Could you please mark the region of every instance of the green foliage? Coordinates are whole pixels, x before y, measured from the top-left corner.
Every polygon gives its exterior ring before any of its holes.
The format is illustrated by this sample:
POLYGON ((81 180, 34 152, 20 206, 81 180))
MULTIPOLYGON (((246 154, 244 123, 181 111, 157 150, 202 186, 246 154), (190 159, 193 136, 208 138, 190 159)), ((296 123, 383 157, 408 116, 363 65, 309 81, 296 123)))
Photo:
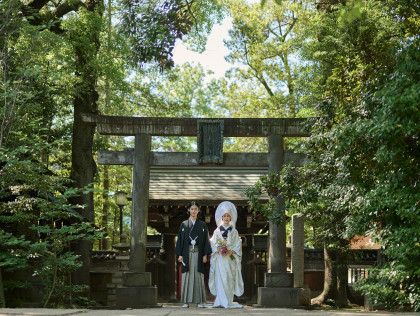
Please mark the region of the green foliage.
POLYGON ((353 236, 369 234, 382 246, 387 262, 373 270, 371 275, 360 284, 360 289, 369 296, 373 303, 391 308, 408 308, 419 311, 419 296, 420 229, 418 203, 420 199, 418 187, 420 119, 419 108, 419 39, 420 29, 415 21, 418 17, 419 7, 408 1, 405 8, 393 1, 349 1, 344 5, 337 2, 321 8, 318 14, 312 17, 313 27, 308 34, 312 36, 305 44, 300 55, 309 62, 299 85, 307 84, 307 90, 302 99, 319 118, 314 120, 313 134, 302 146, 301 151, 306 152, 311 163, 302 168, 285 168, 271 184, 267 177, 254 186, 254 191, 259 194, 267 183, 285 200, 285 209, 299 210, 304 213, 308 221, 315 229, 315 243, 320 242, 330 249, 344 252, 353 236))
POLYGON ((171 58, 171 52, 175 44, 176 39, 181 39, 184 34, 190 31, 193 22, 188 13, 188 9, 184 7, 183 1, 146 1, 141 0, 137 1, 126 1, 125 4, 123 18, 123 30, 131 39, 130 43, 133 51, 133 60, 141 65, 146 62, 156 61, 163 70, 173 66, 173 62, 171 58))
MULTIPOLYGON (((156 71, 156 69, 148 67, 132 79, 132 87, 135 92, 129 99, 129 103, 133 105, 133 111, 136 115, 156 117, 221 117, 225 112, 225 98, 222 92, 226 90, 227 81, 223 79, 218 80, 214 79, 206 83, 204 79, 206 74, 201 65, 196 66, 187 63, 181 66, 177 66, 163 73, 156 71)), ((153 137, 152 150, 163 151, 192 151, 196 144, 196 137, 153 137)))
MULTIPOLYGON (((0 234, 0 268, 4 271, 11 271, 33 269, 33 274, 40 276, 44 285, 44 307, 53 301, 57 303, 72 303, 67 300, 80 290, 73 287, 69 281, 69 274, 79 268, 81 264, 78 257, 70 251, 71 242, 83 239, 93 241, 99 238, 102 234, 88 222, 83 222, 75 206, 70 204, 67 199, 90 188, 78 189, 69 188, 69 180, 55 175, 49 168, 49 161, 40 159, 41 153, 48 152, 51 158, 61 149, 62 141, 46 142, 42 131, 38 134, 25 135, 18 133, 13 133, 15 144, 14 148, 0 147, 0 187, 0 221, 1 225, 0 234)), ((18 280, 9 280, 16 285, 25 285, 18 280)), ((54 165, 54 169, 58 169, 59 165, 54 165)))
POLYGON ((354 182, 360 189, 360 194, 356 202, 359 209, 352 217, 351 228, 356 231, 371 231, 375 238, 384 248, 383 252, 388 259, 382 270, 375 270, 371 280, 367 280, 361 288, 372 296, 375 301, 391 307, 410 305, 416 310, 420 311, 420 289, 418 285, 420 278, 420 237, 419 206, 420 194, 418 188, 418 171, 420 167, 419 145, 420 117, 419 111, 420 99, 418 93, 420 86, 416 79, 420 72, 419 39, 409 42, 396 56, 397 69, 389 75, 390 80, 378 86, 375 93, 367 95, 366 101, 373 109, 371 119, 360 119, 355 122, 349 142, 358 142, 361 152, 358 157, 367 167, 363 174, 354 176, 354 182), (387 291, 381 291, 385 284, 387 291))
POLYGON ((275 117, 294 117, 299 109, 298 96, 303 93, 303 87, 296 86, 299 75, 299 64, 296 55, 305 40, 305 26, 314 8, 305 2, 283 1, 279 5, 271 1, 262 6, 257 3, 249 3, 243 0, 226 1, 233 20, 233 28, 229 31, 230 39, 224 44, 229 48, 230 52, 226 59, 237 66, 233 67, 228 74, 231 79, 235 80, 236 86, 242 87, 241 92, 246 96, 255 94, 248 91, 260 93, 259 89, 265 92, 256 101, 248 103, 245 109, 251 115, 275 117), (250 112, 256 107, 255 113, 250 112))
MULTIPOLYGON (((98 166, 97 184, 96 185, 97 190, 94 192, 95 214, 95 224, 106 232, 107 232, 107 237, 103 237, 110 241, 106 243, 107 247, 99 249, 108 250, 110 246, 120 241, 119 240, 119 207, 117 206, 112 194, 118 190, 123 190, 126 192, 130 192, 132 183, 132 166, 117 166, 110 165, 106 166, 98 166)), ((131 217, 131 203, 123 208, 123 217, 131 217)), ((123 219, 123 231, 129 238, 130 228, 123 219)), ((111 142, 109 149, 114 150, 121 150, 124 149, 111 142)), ((94 247, 98 250, 98 247, 95 243, 94 247)))
POLYGON ((223 6, 220 0, 202 0, 198 1, 196 0, 194 1, 190 1, 191 7, 190 12, 193 12, 194 22, 192 26, 191 31, 184 36, 182 40, 188 47, 194 51, 201 53, 205 50, 208 36, 212 30, 213 25, 221 22, 226 14, 223 6))
POLYGON ((248 203, 252 209, 254 213, 260 213, 264 214, 269 215, 272 213, 271 211, 274 205, 270 205, 266 204, 260 202, 260 198, 263 193, 263 185, 261 181, 257 181, 253 186, 247 188, 245 192, 245 193, 248 198, 248 203))
POLYGON ((50 136, 59 138, 67 137, 68 125, 66 119, 70 113, 69 103, 71 96, 71 88, 74 83, 71 68, 73 61, 66 55, 69 53, 68 46, 61 38, 50 32, 40 32, 38 27, 29 25, 20 15, 21 2, 9 0, 0 3, 0 18, 2 25, 0 32, 0 69, 1 73, 0 80, 0 100, 2 105, 0 109, 1 124, 0 137, 0 146, 8 143, 9 132, 20 129, 24 130, 31 120, 42 118, 39 122, 50 136), (57 123, 54 129, 51 129, 53 120, 59 116, 65 119, 57 123))
MULTIPOLYGON (((283 0, 274 0, 275 3, 279 5, 281 5, 283 0)), ((260 4, 261 2, 261 7, 262 7, 266 4, 266 0, 261 0, 260 4)))
POLYGON ((353 20, 361 17, 364 8, 364 4, 363 0, 356 0, 354 1, 348 1, 345 3, 347 7, 342 8, 340 12, 340 16, 338 18, 338 22, 344 24, 344 22, 352 22, 353 20))
POLYGON ((303 187, 302 193, 312 186, 318 190, 316 203, 311 203, 304 207, 304 211, 311 220, 318 218, 319 231, 330 247, 334 245, 332 237, 342 245, 356 235, 370 234, 383 248, 388 260, 381 270, 377 270, 364 284, 362 289, 373 298, 376 304, 384 304, 390 308, 410 306, 418 311, 418 277, 419 247, 415 240, 419 240, 418 204, 418 149, 419 113, 418 84, 415 78, 419 76, 418 63, 418 33, 413 37, 407 37, 405 26, 396 22, 394 1, 370 1, 365 3, 358 16, 340 20, 343 11, 360 10, 351 5, 344 6, 334 5, 332 9, 317 16, 316 39, 308 43, 302 54, 316 63, 311 69, 313 81, 309 91, 313 101, 317 99, 315 110, 322 115, 314 124, 314 133, 304 147, 311 160, 309 168, 312 179, 303 187), (327 224, 333 222, 335 227, 327 224))
MULTIPOLYGON (((307 1, 267 1, 263 6, 258 3, 241 0, 230 0, 224 2, 229 10, 232 20, 232 28, 229 32, 230 38, 224 42, 230 52, 225 58, 234 65, 226 74, 229 79, 229 87, 225 93, 226 99, 226 117, 296 117, 301 109, 303 104, 300 100, 305 94, 308 82, 303 82, 303 64, 298 54, 307 38, 307 33, 311 26, 309 22, 315 13, 313 5, 307 1)), ((263 138, 249 138, 239 141, 233 140, 225 145, 228 151, 267 152, 267 141, 263 138)), ((288 146, 289 140, 286 140, 288 146)))
POLYGON ((275 173, 271 173, 263 176, 252 186, 247 188, 245 192, 248 199, 248 202, 254 213, 255 214, 260 213, 267 217, 270 222, 276 224, 280 224, 283 219, 283 215, 286 211, 286 208, 282 209, 277 209, 277 205, 275 199, 278 197, 284 198, 281 195, 280 190, 281 184, 280 175, 275 173), (266 203, 261 203, 261 199, 263 196, 263 194, 267 194, 269 198, 266 203))
POLYGON ((176 67, 164 73, 159 73, 154 68, 149 68, 138 76, 133 79, 133 87, 136 92, 132 97, 132 103, 137 104, 136 114, 157 117, 212 117, 217 116, 222 96, 220 90, 224 88, 225 81, 214 80, 207 84, 203 81, 206 74, 201 65, 194 66, 187 63, 180 67, 176 67))
MULTIPOLYGON (((19 280, 9 279, 4 279, 4 274, 10 272, 18 271, 27 268, 30 260, 30 256, 34 253, 36 253, 39 247, 36 243, 32 245, 30 241, 26 240, 24 236, 16 236, 1 229, 0 232, 0 271, 3 276, 3 278, 0 283, 0 290, 5 291, 22 288, 26 288, 30 286, 30 283, 19 280)), ((5 305, 6 302, 1 301, 3 297, 0 294, 0 306, 5 305)))
POLYGON ((62 27, 65 32, 65 37, 67 44, 74 50, 68 53, 74 56, 78 56, 75 63, 77 70, 75 78, 76 82, 72 92, 73 96, 80 97, 90 94, 91 85, 91 81, 96 79, 99 74, 99 62, 97 55, 100 46, 99 39, 103 24, 103 20, 99 10, 92 10, 82 7, 76 12, 72 12, 62 23, 62 27))
POLYGON ((394 310, 397 309, 403 309, 409 307, 416 311, 420 310, 419 304, 420 300, 419 294, 420 292, 420 280, 418 273, 412 276, 405 266, 397 265, 397 262, 390 262, 378 266, 369 270, 369 277, 358 282, 356 289, 368 294, 368 298, 373 307, 384 306, 388 309, 394 310))
POLYGON ((221 20, 221 11, 219 6, 216 1, 204 0, 195 0, 191 1, 179 0, 161 0, 157 1, 145 0, 138 0, 134 1, 124 1, 122 20, 122 30, 130 39, 130 45, 133 52, 132 61, 136 64, 141 65, 152 61, 156 62, 161 69, 170 69, 174 64, 172 58, 172 52, 176 39, 181 39, 193 29, 197 39, 194 44, 202 49, 202 45, 203 35, 209 33, 213 24, 212 13, 216 12, 217 20, 221 20))
POLYGON ((93 242, 99 239, 103 236, 91 223, 83 222, 80 223, 80 215, 70 213, 66 210, 61 210, 51 211, 51 209, 46 212, 41 214, 39 221, 46 224, 33 225, 31 228, 42 236, 42 250, 38 253, 42 258, 42 266, 34 271, 34 276, 40 276, 45 289, 44 300, 44 306, 49 306, 51 301, 55 306, 59 305, 72 304, 72 296, 76 299, 75 294, 80 293, 86 290, 86 286, 77 285, 72 285, 70 281, 70 274, 80 268, 82 264, 79 259, 79 256, 70 251, 72 242, 80 240, 86 240, 93 242), (78 222, 69 225, 64 222, 75 220, 78 222))
MULTIPOLYGON (((315 234, 308 234, 308 243, 322 246, 327 239, 333 240, 336 235, 336 230, 330 231, 334 228, 329 225, 331 218, 327 218, 322 212, 324 211, 319 200, 319 189, 315 182, 311 182, 314 178, 309 167, 295 167, 291 165, 285 165, 280 173, 273 173, 261 177, 260 180, 246 190, 248 202, 255 213, 260 213, 267 217, 271 223, 278 224, 282 219, 281 214, 286 214, 290 215, 299 212, 306 214, 308 228, 310 226, 320 227, 324 221, 325 228, 315 234), (276 199, 280 198, 283 203, 276 205, 276 199), (265 193, 268 198, 267 202, 263 202, 266 198, 265 193), (330 235, 334 236, 331 239, 330 235)), ((332 242, 328 243, 333 246, 332 242)))

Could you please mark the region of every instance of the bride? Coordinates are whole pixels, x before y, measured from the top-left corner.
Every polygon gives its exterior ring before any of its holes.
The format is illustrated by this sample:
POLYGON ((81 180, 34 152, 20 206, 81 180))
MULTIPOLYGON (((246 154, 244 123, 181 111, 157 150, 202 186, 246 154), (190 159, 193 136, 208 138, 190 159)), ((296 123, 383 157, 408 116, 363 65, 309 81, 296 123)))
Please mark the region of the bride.
POLYGON ((237 308, 241 308, 243 306, 233 302, 234 295, 241 296, 244 291, 244 287, 241 270, 242 242, 235 227, 237 216, 237 210, 233 203, 228 201, 224 201, 217 207, 215 217, 217 228, 214 232, 210 240, 212 251, 210 264, 209 285, 210 292, 217 297, 212 307, 237 308))

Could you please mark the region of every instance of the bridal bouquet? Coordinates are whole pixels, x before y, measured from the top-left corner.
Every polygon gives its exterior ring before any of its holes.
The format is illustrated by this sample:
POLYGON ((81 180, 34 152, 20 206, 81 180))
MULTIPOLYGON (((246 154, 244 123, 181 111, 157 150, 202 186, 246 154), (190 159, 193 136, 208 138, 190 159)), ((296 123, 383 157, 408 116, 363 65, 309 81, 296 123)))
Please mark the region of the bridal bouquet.
MULTIPOLYGON (((225 239, 217 238, 217 253, 222 254, 226 254, 229 249, 228 249, 227 245, 227 241, 225 239)), ((230 257, 231 260, 235 260, 235 258, 233 254, 231 254, 230 257)))

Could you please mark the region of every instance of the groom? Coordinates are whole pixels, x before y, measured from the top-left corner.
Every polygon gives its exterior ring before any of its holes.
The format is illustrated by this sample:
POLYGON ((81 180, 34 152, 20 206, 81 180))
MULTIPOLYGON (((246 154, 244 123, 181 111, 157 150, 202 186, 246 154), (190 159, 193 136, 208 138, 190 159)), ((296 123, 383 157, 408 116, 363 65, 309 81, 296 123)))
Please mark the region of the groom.
POLYGON ((206 293, 204 280, 205 266, 207 262, 207 256, 212 253, 209 241, 208 229, 204 221, 196 219, 200 210, 200 205, 193 200, 189 205, 188 211, 190 216, 189 219, 182 222, 179 229, 175 252, 178 257, 178 261, 182 266, 181 296, 181 300, 184 304, 183 307, 188 307, 191 302, 201 308, 206 301, 206 293))

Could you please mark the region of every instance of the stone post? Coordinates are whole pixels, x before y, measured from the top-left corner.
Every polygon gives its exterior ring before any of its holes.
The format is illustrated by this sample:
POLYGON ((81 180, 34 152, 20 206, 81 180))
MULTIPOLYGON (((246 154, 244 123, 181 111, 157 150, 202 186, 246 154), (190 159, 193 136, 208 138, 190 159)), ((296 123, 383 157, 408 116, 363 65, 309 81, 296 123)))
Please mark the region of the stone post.
POLYGON ((135 138, 133 175, 132 202, 131 228, 130 249, 130 255, 129 268, 131 272, 145 272, 147 235, 148 209, 149 192, 150 170, 150 154, 151 142, 150 135, 146 134, 137 134, 135 138))
POLYGON ((117 289, 116 294, 116 303, 118 308, 132 308, 155 307, 157 303, 157 286, 151 286, 151 273, 146 271, 146 256, 147 234, 149 189, 150 171, 150 159, 151 137, 147 134, 136 134, 135 141, 133 168, 132 208, 131 223, 130 248, 129 271, 122 274, 123 287, 117 289))
POLYGON ((304 281, 304 222, 305 220, 303 214, 294 214, 292 217, 292 238, 291 261, 291 268, 294 278, 293 282, 294 288, 300 288, 300 304, 303 305, 310 306, 311 294, 309 287, 305 286, 304 281))
MULTIPOLYGON (((257 305, 262 306, 294 307, 299 306, 299 289, 293 289, 293 274, 287 272, 286 249, 286 229, 285 214, 282 210, 284 203, 280 197, 275 198, 277 208, 276 212, 281 212, 282 222, 277 225, 269 223, 269 234, 268 249, 269 253, 268 266, 268 273, 265 274, 264 281, 264 287, 258 288, 258 292, 257 305)), ((269 150, 268 157, 268 173, 279 173, 282 169, 284 161, 284 145, 283 136, 278 134, 273 134, 268 137, 268 146, 269 150)))
POLYGON ((291 268, 294 278, 294 287, 299 288, 303 287, 304 283, 304 218, 302 214, 294 214, 292 217, 292 237, 291 264, 291 268))
MULTIPOLYGON (((268 250, 269 248, 268 271, 270 273, 280 273, 284 274, 287 272, 286 249, 286 232, 285 219, 284 212, 281 214, 282 218, 282 222, 278 225, 270 223, 269 226, 269 243, 268 250)), ((268 173, 279 173, 282 169, 284 161, 284 144, 282 135, 270 135, 268 138, 268 146, 269 150, 268 157, 268 173)), ((283 207, 284 203, 281 198, 277 197, 275 199, 277 207, 277 212, 283 212, 279 210, 283 207)))
POLYGON ((166 265, 160 267, 159 271, 162 273, 159 276, 159 292, 161 297, 167 301, 172 302, 176 301, 175 287, 176 269, 175 243, 175 236, 168 234, 164 234, 163 239, 164 237, 163 245, 165 252, 164 256, 166 263, 166 265))
POLYGON ((242 298, 247 298, 249 302, 251 302, 253 293, 256 290, 253 288, 255 275, 255 263, 249 264, 249 263, 253 258, 253 253, 251 253, 252 247, 252 235, 244 235, 244 242, 242 245, 242 274, 244 282, 244 292, 242 298))
MULTIPOLYGON (((268 247, 269 251, 268 270, 269 273, 280 273, 284 274, 287 273, 286 248, 286 222, 284 214, 281 214, 282 218, 282 222, 277 225, 270 223, 269 226, 269 243, 268 247)), ((283 202, 281 198, 277 197, 275 199, 277 207, 277 212, 281 212, 278 210, 283 206, 283 202)))

